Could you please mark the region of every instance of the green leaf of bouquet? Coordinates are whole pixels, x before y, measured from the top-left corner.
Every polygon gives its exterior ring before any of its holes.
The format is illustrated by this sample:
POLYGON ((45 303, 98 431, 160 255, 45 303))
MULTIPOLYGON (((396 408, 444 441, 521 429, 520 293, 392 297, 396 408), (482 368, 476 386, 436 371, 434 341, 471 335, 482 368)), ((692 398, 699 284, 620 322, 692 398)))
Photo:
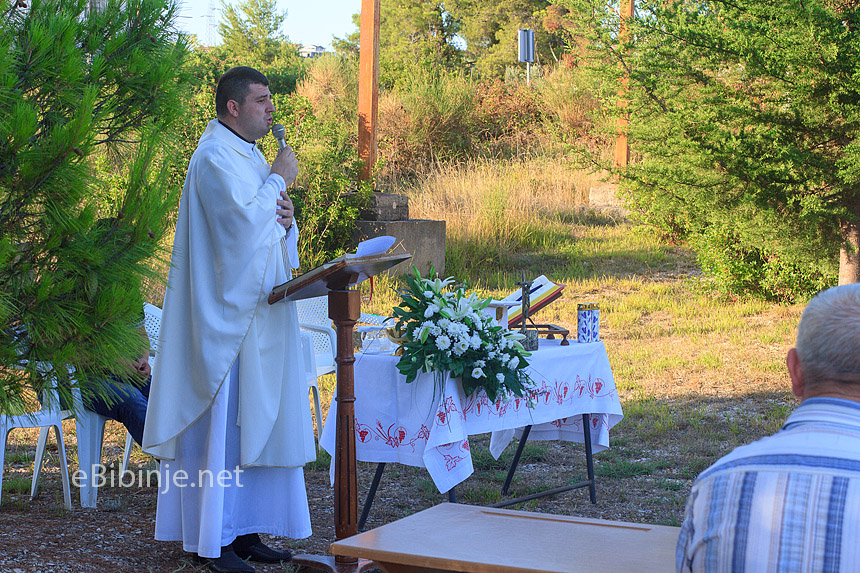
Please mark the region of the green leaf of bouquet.
POLYGON ((492 387, 486 387, 485 385, 484 389, 487 394, 488 397, 491 402, 495 402, 497 396, 496 389, 492 387))

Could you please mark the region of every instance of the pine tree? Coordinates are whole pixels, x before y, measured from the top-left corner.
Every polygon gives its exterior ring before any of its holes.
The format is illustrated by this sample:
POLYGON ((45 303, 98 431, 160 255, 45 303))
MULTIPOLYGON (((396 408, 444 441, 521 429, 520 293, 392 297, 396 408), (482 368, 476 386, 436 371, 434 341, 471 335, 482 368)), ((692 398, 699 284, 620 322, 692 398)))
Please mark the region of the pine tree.
POLYGON ((24 407, 29 391, 60 380, 62 394, 69 399, 69 383, 79 385, 84 399, 104 393, 96 378, 120 369, 123 362, 140 356, 145 350, 135 327, 142 312, 142 283, 153 275, 152 263, 177 202, 181 184, 171 167, 170 129, 182 112, 179 72, 187 48, 172 26, 177 7, 169 0, 109 0, 93 10, 87 0, 19 0, 3 9, 0 32, 0 412, 24 407))
MULTIPOLYGON (((777 2, 767 0, 639 1, 625 42, 619 43, 617 4, 598 0, 558 0, 554 3, 571 10, 566 19, 570 37, 600 83, 607 117, 600 127, 603 136, 614 137, 621 76, 629 75, 629 89, 622 97, 629 102, 629 142, 634 161, 626 168, 613 170, 636 210, 647 220, 680 238, 690 238, 707 270, 726 276, 729 286, 778 298, 801 298, 835 281, 842 249, 841 283, 860 279, 858 222, 860 213, 860 10, 854 4, 813 0, 777 2)), ((610 168, 596 153, 589 159, 610 168)))

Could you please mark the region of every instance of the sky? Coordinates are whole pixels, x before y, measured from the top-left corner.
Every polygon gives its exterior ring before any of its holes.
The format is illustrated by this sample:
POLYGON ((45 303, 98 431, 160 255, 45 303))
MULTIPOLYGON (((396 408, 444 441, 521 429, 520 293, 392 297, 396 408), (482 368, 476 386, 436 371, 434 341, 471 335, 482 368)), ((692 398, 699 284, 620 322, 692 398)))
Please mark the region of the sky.
MULTIPOLYGON (((352 20, 352 14, 360 12, 361 0, 278 0, 279 11, 287 10, 287 17, 281 30, 293 43, 321 45, 327 50, 331 50, 332 36, 344 37, 356 30, 352 20)), ((220 43, 220 38, 217 32, 217 25, 220 20, 220 0, 181 0, 177 27, 189 33, 195 34, 202 45, 212 45, 220 43)), ((236 5, 239 1, 229 0, 228 3, 236 5)))

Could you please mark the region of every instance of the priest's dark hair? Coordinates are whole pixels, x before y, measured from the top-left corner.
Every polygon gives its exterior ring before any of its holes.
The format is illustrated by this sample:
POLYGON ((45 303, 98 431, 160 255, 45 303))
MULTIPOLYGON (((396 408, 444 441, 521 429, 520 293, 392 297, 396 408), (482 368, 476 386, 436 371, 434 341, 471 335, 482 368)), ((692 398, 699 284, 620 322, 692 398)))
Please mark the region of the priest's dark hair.
POLYGON ((268 87, 269 82, 265 75, 253 68, 245 66, 237 66, 230 69, 223 74, 218 82, 215 99, 216 107, 216 116, 221 117, 227 114, 227 104, 229 100, 234 100, 240 104, 243 104, 251 84, 260 84, 268 87))

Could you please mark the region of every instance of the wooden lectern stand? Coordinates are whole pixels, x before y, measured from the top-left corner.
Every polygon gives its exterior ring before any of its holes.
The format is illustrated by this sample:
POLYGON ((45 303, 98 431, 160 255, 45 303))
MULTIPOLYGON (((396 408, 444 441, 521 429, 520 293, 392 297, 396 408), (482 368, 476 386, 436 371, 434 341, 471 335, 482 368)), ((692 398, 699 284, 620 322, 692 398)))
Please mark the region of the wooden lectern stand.
MULTIPOLYGON (((335 361, 337 365, 336 401, 337 405, 334 491, 335 495, 334 512, 336 540, 340 540, 358 534, 356 449, 354 425, 354 379, 353 328, 360 315, 360 292, 351 288, 364 280, 411 258, 408 254, 360 257, 345 256, 317 268, 275 288, 268 298, 269 305, 284 299, 292 301, 327 295, 329 303, 329 315, 336 327, 337 351, 335 361)), ((373 568, 372 562, 348 556, 328 556, 296 555, 292 562, 303 568, 334 572, 358 572, 373 568)))

